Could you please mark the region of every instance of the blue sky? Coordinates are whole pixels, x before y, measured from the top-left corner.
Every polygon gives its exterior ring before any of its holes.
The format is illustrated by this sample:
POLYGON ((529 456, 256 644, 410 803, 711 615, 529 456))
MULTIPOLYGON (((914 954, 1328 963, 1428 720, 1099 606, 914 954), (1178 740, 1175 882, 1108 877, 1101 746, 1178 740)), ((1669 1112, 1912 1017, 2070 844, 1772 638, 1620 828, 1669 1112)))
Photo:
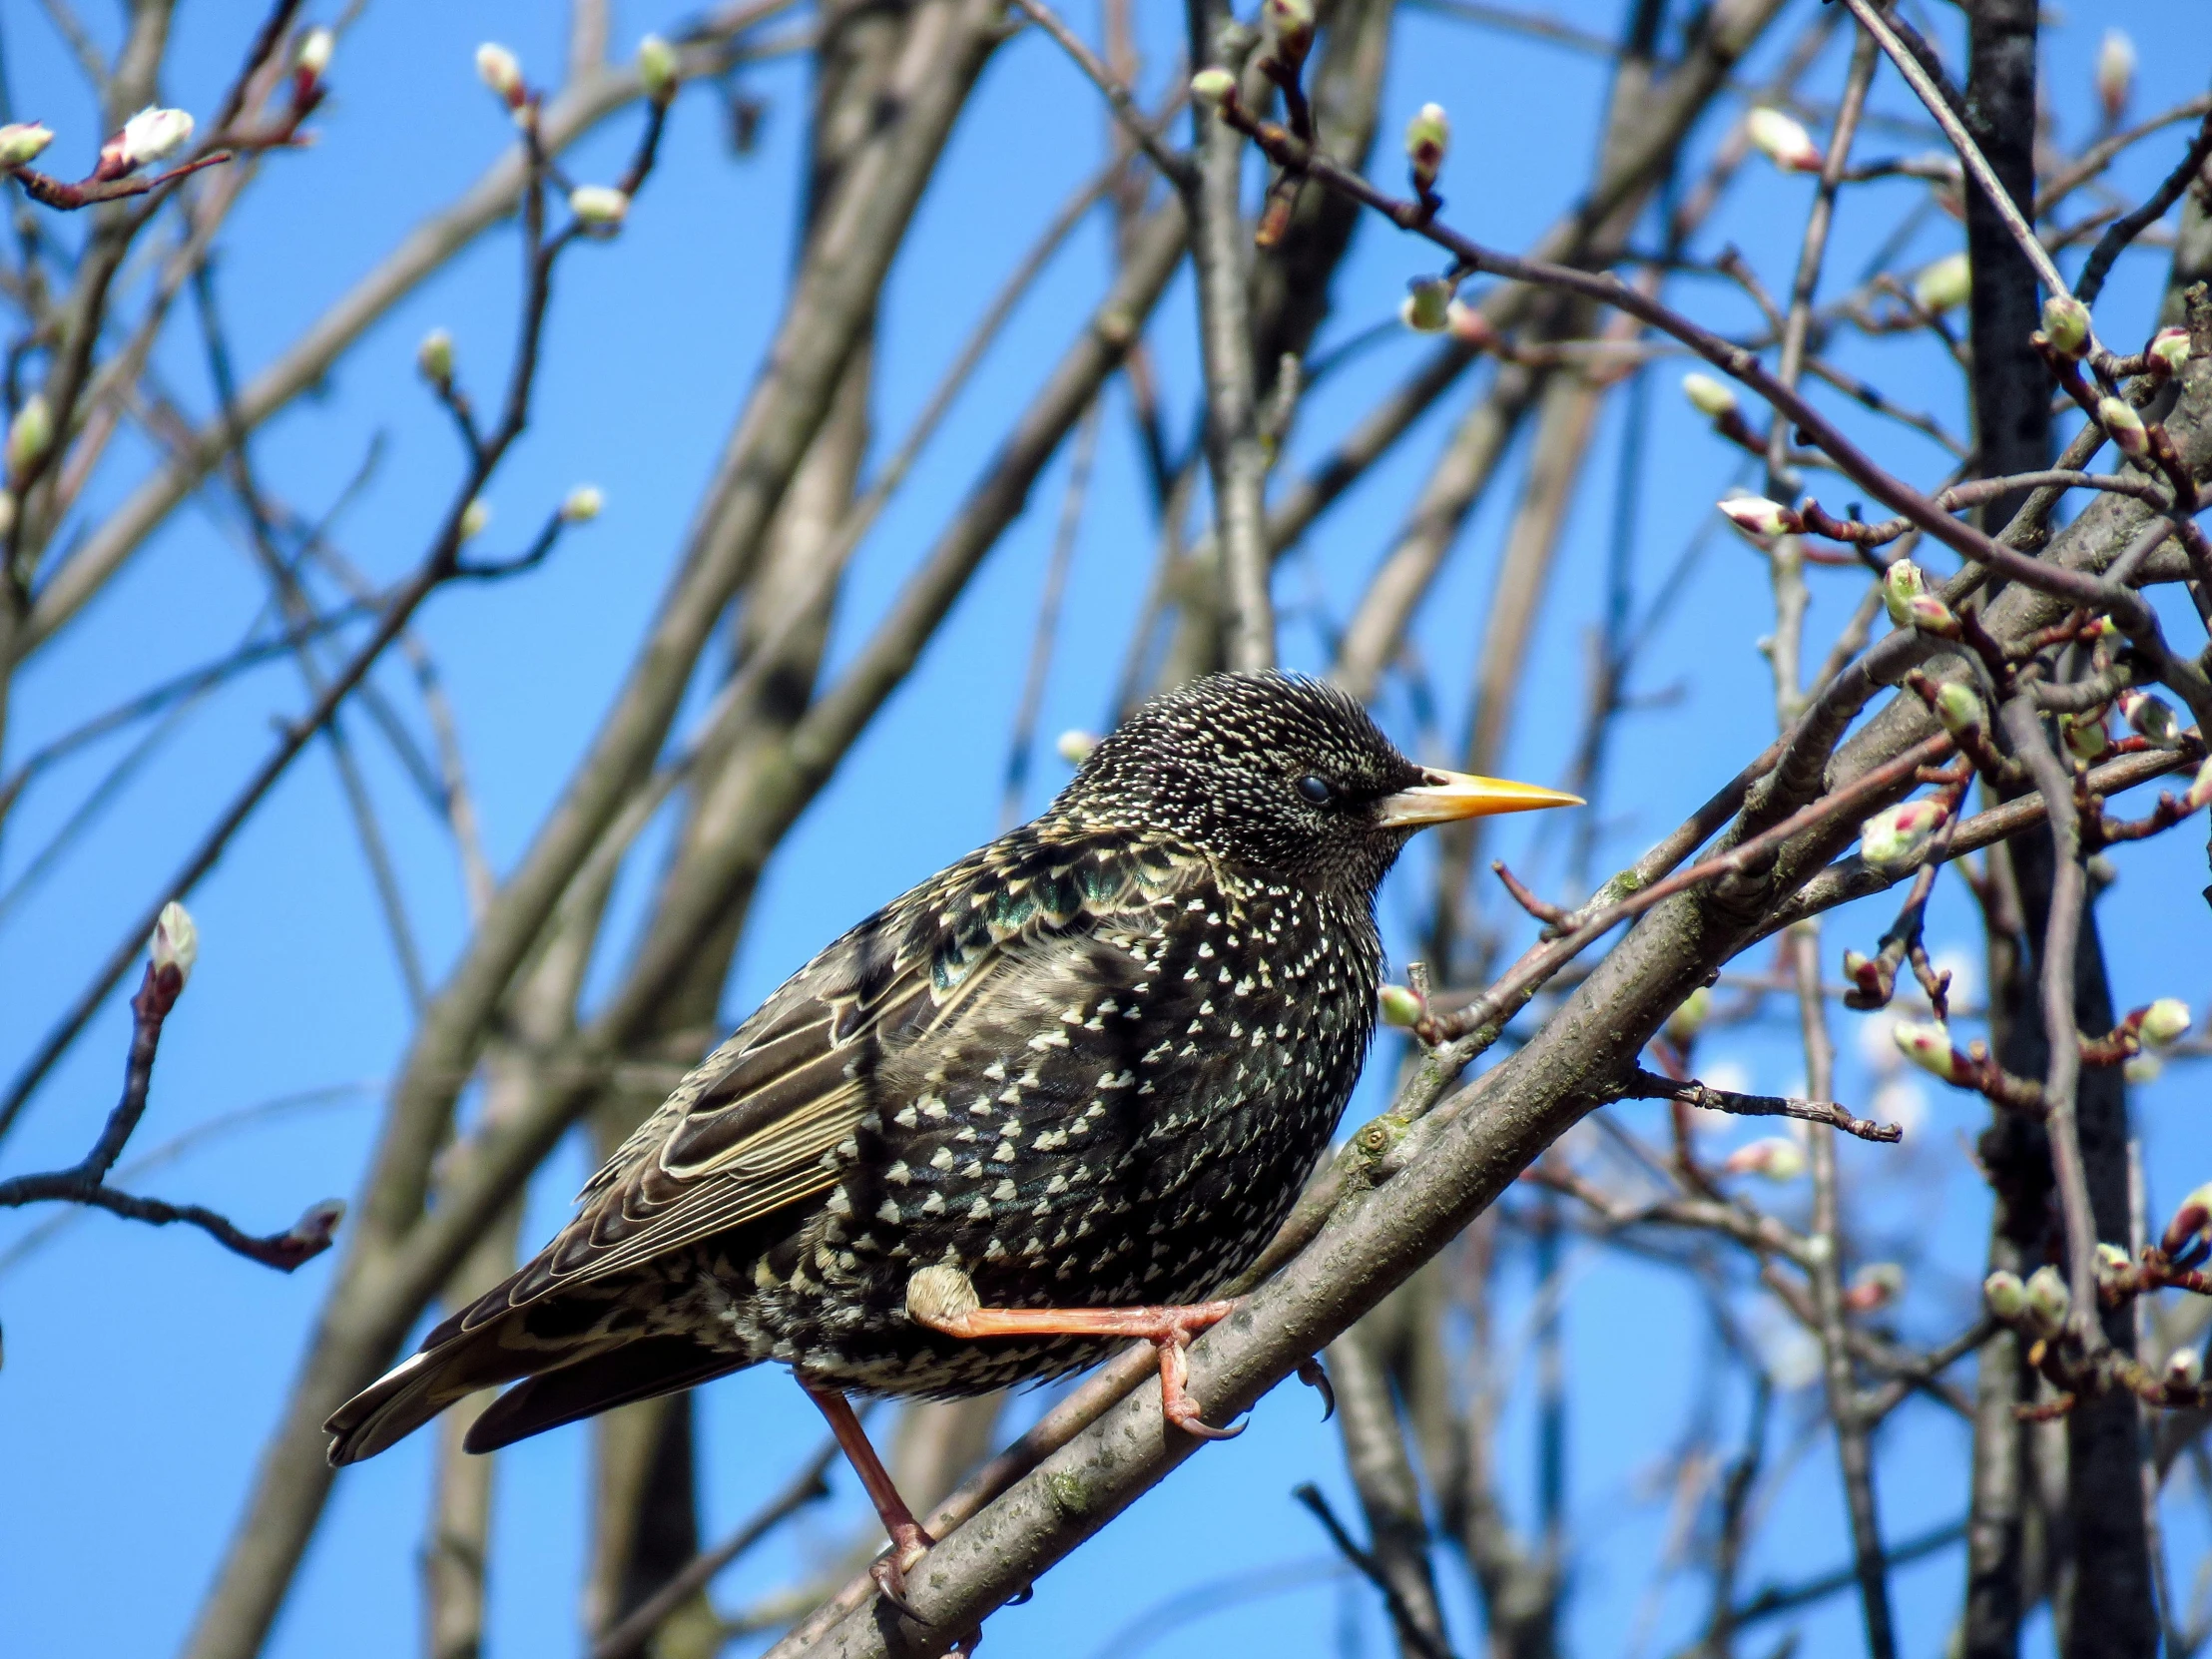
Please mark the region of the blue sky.
MULTIPOLYGON (((490 492, 494 550, 515 545, 573 482, 603 486, 608 510, 526 579, 436 597, 421 624, 452 695, 493 860, 517 856, 623 673, 778 311, 792 259, 808 69, 794 56, 743 71, 768 112, 757 151, 733 158, 709 98, 682 101, 657 175, 618 241, 581 250, 560 269, 537 420, 490 492)), ((157 1653, 177 1644, 222 1548, 327 1280, 327 1261, 280 1279, 195 1238, 91 1217, 0 1275, 7 1364, 0 1376, 0 1615, 26 1653, 157 1653)), ((358 1085, 196 1146, 143 1181, 269 1229, 356 1183, 408 1011, 327 755, 305 757, 195 899, 204 957, 167 1036, 139 1152, 258 1102, 358 1085)), ((284 346, 431 208, 457 195, 511 138, 469 65, 479 38, 506 40, 540 76, 564 57, 557 7, 371 5, 340 46, 314 150, 276 158, 235 221, 216 286, 247 375, 284 346)), ((777 856, 723 1003, 733 1022, 826 938, 995 831, 1006 739, 1067 463, 1059 459, 923 660, 777 856)), ((1297 1587, 1148 1630, 1153 1654, 1382 1652, 1373 1596, 1329 1571, 1326 1542, 1288 1490, 1307 1478, 1348 1500, 1336 1436, 1303 1389, 1283 1389, 990 1628, 997 1655, 1086 1653, 1159 1599, 1286 1566, 1297 1587)), ((1589 1250, 1570 1261, 1572 1643, 1591 1652, 1661 1652, 1703 1614, 1695 1584, 1645 1597, 1671 1521, 1653 1473, 1702 1416, 1733 1446, 1745 1400, 1708 1387, 1709 1323, 1677 1275, 1589 1250)), ((993 62, 891 276, 875 405, 878 455, 894 443, 1000 278, 1103 152, 1103 111, 1047 41, 1028 36, 993 62)), ((470 384, 496 385, 512 337, 517 242, 491 233, 377 324, 333 376, 257 441, 261 473, 293 506, 320 512, 382 445, 338 540, 384 579, 415 561, 460 475, 450 434, 413 377, 413 344, 430 325, 449 327, 470 384)), ((46 880, 0 919, 0 1060, 25 1052, 301 701, 295 675, 277 663, 203 704, 46 880)), ((1451 110, 1450 219, 1496 247, 1525 247, 1586 178, 1604 69, 1588 57, 1408 10, 1394 41, 1383 133, 1431 98, 1451 110)), ((1653 705, 1625 719, 1605 794, 1601 866, 1633 857, 1771 736, 1767 582, 1739 545, 1715 537, 1636 677, 1653 705)), ((262 588, 221 501, 190 505, 17 684, 9 758, 239 639, 259 612, 262 588)), ((1108 244, 1094 217, 1031 294, 855 565, 831 657, 854 649, 1101 288, 1108 244)), ((386 1654, 417 1642, 416 1562, 431 1449, 422 1437, 343 1476, 271 1647, 281 1658, 386 1654)), ((1900 1318, 1911 1337, 1945 1336, 1970 1306, 1985 1205, 1960 1152, 1981 1120, 1968 1100, 1935 1097, 1903 1149, 1846 1148, 1866 1258, 1918 1237, 1949 1268, 1923 1275, 1900 1318)), ((1119 390, 1112 395, 1041 729, 1095 728, 1105 712, 1154 549, 1147 494, 1119 390)), ((491 1644, 500 1653, 575 1648, 587 1436, 572 1428, 502 1457, 491 1644)), ((1614 400, 1577 500, 1506 771, 1554 782, 1579 727, 1587 635, 1599 616, 1620 429, 1614 400)), ((2202 855, 2188 832, 2127 850, 2103 911, 2120 1004, 2210 994, 2202 855)), ((1478 375, 1324 520, 1278 581, 1290 665, 1324 665, 1313 610, 1344 616, 1478 375)), ((2051 105, 2065 144, 2089 129, 2088 58, 2108 25, 2141 45, 2140 112, 2202 91, 2212 12, 2139 0, 2081 0, 2047 36, 2051 105)), ((706 1529, 721 1532, 776 1488, 820 1436, 812 1409, 785 1376, 760 1371, 702 1395, 706 1529)), ((1684 411, 1662 364, 1636 525, 1638 591, 1645 596, 1735 472, 1732 456, 1684 411)), ((466 923, 451 845, 364 722, 353 723, 432 966, 450 963, 466 923)), ((1799 1432, 1811 1400, 1780 1405, 1774 1455, 1797 1454, 1747 1583, 1844 1558, 1832 1448, 1799 1432)), ((113 1096, 128 1020, 116 997, 6 1146, 7 1173, 76 1159, 113 1096)), ((1452 731, 1512 491, 1495 489, 1468 527, 1418 636, 1452 731)), ((1954 1518, 1961 1502, 1959 1427, 1913 1405, 1881 1437, 1884 1522, 1894 1538, 1954 1518)), ((41 16, 0 10, 13 108, 57 128, 56 172, 97 145, 95 120, 41 16)), ((2155 1216, 2208 1173, 2199 1075, 2176 1071, 2135 1095, 2155 1216)), ((1755 167, 1698 247, 1738 244, 1782 287, 1812 186, 1755 167)), ((1387 317, 1430 254, 1370 221, 1341 278, 1325 345, 1387 317)), ((1303 410, 1285 475, 1324 450, 1424 348, 1400 334, 1350 362, 1303 410)), ((242 46, 247 8, 185 8, 164 96, 207 115, 242 46)), ((719 1586, 734 1607, 845 1540, 865 1509, 844 1479, 835 1495, 719 1586)), ((64 767, 23 802, 0 848, 0 885, 11 884, 122 749, 114 743, 64 767)), ((1842 359, 1962 430, 1956 386, 1918 344, 1845 342, 1842 359)), ((1955 1553, 1898 1575, 1907 1653, 1937 1653, 1957 1594, 1955 1553)), ((1704 1056, 1779 1091, 1802 1073, 1786 1020, 1724 1033, 1704 1056)), ((1187 415, 1196 378, 1188 279, 1179 277, 1153 327, 1171 406, 1187 415)), ((1849 275, 1918 189, 1898 182, 1847 200, 1836 269, 1849 275)), ((2146 330, 2163 255, 2124 262, 2097 314, 2118 341, 2146 330)), ((572 1141, 533 1187, 525 1237, 549 1233, 586 1169, 572 1141)), ((1933 481, 1943 457, 1927 441, 1861 420, 1852 426, 1908 477, 1933 481)), ((1803 1622, 1807 1655, 1856 1652, 1857 1610, 1839 1597, 1803 1622)), ((1815 570, 1812 636, 1822 650, 1858 595, 1854 576, 1815 570)), ((1384 892, 1384 921, 1402 947, 1428 898, 1417 855, 1384 892)), ((1177 58, 1180 7, 1138 6, 1153 89, 1177 58)), ((1669 295, 1722 326, 1754 326, 1750 307, 1713 283, 1682 280, 1669 295)), ((204 363, 187 327, 159 361, 189 406, 208 408, 204 363)), ((620 117, 571 158, 578 178, 611 178, 636 130, 620 117)), ((1563 841, 1513 824, 1503 855, 1555 885, 1563 841)), ((655 860, 650 845, 624 889, 598 981, 614 970, 655 860)), ((2130 155, 2117 177, 2139 195, 2180 152, 2180 129, 2130 155)), ((1500 1452, 1514 1502, 1525 1498, 1533 1452, 1517 1407, 1500 1452)), ((1946 882, 1931 933, 1937 946, 1971 946, 1970 916, 1946 882)), ((1828 956, 1888 924, 1881 900, 1830 922, 1828 956)), ((126 450, 93 487, 92 507, 119 499, 144 455, 126 450)), ((676 10, 617 3, 617 50, 676 10)), ((1600 33, 1617 27, 1615 0, 1570 0, 1561 14, 1600 33)), ((1527 1262, 1508 1259, 1503 1332, 1526 1311, 1527 1262)), ((1907 267, 1957 248, 1955 226, 1926 225, 1907 267)), ((1847 1025, 1845 1099, 1876 1087, 1847 1025)), ((1381 708, 1405 743, 1420 737, 1401 687, 1381 708)), ((1066 774, 1048 752, 1032 770, 1033 808, 1066 774)), ((1697 135, 1702 155, 1740 106, 1724 99, 1697 135)), ((2203 1534, 2184 1524, 2173 1540, 2185 1579, 2203 1534)), ((0 1217, 0 1252, 47 1217, 0 1217)), ((1909 114, 1903 87, 1885 75, 1876 108, 1909 114)), ((1460 1648, 1476 1628, 1449 1568, 1460 1648)), ((1863 155, 1926 148, 1876 134, 1863 155)), ((1840 44, 1812 81, 1834 91, 1840 44)), ((414 710, 396 669, 378 683, 414 710)))

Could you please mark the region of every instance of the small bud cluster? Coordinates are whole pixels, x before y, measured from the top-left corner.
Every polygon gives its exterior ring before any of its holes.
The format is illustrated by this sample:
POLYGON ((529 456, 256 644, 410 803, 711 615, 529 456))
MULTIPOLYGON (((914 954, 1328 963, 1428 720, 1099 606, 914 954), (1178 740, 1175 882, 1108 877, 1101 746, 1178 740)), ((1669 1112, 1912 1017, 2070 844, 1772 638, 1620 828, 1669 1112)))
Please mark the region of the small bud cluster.
POLYGON ((2107 30, 2101 40, 2094 68, 2094 89, 2107 124, 2117 124, 2124 114, 2131 95, 2137 64, 2137 53, 2130 37, 2124 31, 2115 28, 2107 30))
POLYGON ((2043 339, 2053 350, 2069 358, 2079 357, 2086 348, 2092 332, 2091 316, 2087 306, 2071 295, 2053 295, 2044 301, 2041 314, 2043 339))
POLYGON ((1938 689, 1935 703, 1935 712, 1945 731, 1955 738, 1967 732, 1986 725, 1986 710, 1978 694, 1969 685, 1954 681, 1943 683, 1938 689))
POLYGON ((197 927, 192 917, 182 904, 172 900, 164 905, 158 917, 150 943, 152 965, 158 974, 173 968, 176 972, 180 986, 189 979, 197 959, 198 945, 197 927))
POLYGON ((2151 1045, 2162 1047, 2178 1041, 2188 1030, 2192 1022, 2191 1010, 2186 1002, 2178 998, 2159 998, 2142 1010, 2136 1021, 2136 1027, 2143 1040, 2151 1045))
POLYGON ((2099 710, 2061 714, 2058 721, 2060 738, 2069 755, 2085 764, 2095 762, 2111 748, 2111 742, 2106 727, 2108 710, 2099 710))
POLYGON ((1285 72, 1295 75, 1309 54, 1315 37, 1316 17, 1313 0, 1263 0, 1262 14, 1275 42, 1275 58, 1285 72))
POLYGON ((1789 508, 1766 497, 1747 494, 1725 499, 1716 504, 1739 530, 1762 540, 1802 531, 1803 523, 1798 514, 1789 508))
POLYGON ((162 160, 189 142, 195 129, 195 119, 186 111, 151 106, 130 118, 121 130, 103 147, 98 176, 111 179, 125 176, 150 161, 162 160))
POLYGON ((2212 1184, 2206 1184, 2192 1191, 2177 1209, 2161 1239, 2159 1249, 2164 1256, 2177 1263, 2185 1266, 2203 1257, 2212 1242, 2212 1184))
POLYGON ((1201 70, 1192 77, 1189 89, 1193 102, 1202 108, 1218 109, 1232 101, 1237 93, 1237 78, 1228 70, 1215 66, 1201 70))
POLYGON ((1984 1304, 1991 1316, 2009 1325, 2022 1318, 2026 1309, 2025 1287, 2017 1274, 2001 1269, 1992 1272, 1986 1277, 1982 1288, 1984 1304))
POLYGON ((1396 984, 1384 984, 1379 992, 1379 1013, 1383 1024, 1400 1029, 1409 1029, 1418 1024, 1425 1014, 1425 1008, 1420 997, 1408 987, 1396 984))
POLYGON ((531 101, 518 58, 510 49, 496 42, 486 42, 479 45, 475 54, 475 68, 480 79, 518 121, 525 119, 531 101))
POLYGON ((2188 329, 2176 326, 2159 329, 2148 344, 2146 354, 2163 365, 2169 373, 2179 372, 2190 359, 2191 345, 2188 329))
POLYGON ((1947 806, 1941 799, 1932 797, 1902 803, 1868 819, 1861 827, 1861 856, 1867 864, 1885 872, 1914 864, 1949 815, 1947 806))
POLYGON ((1925 268, 1915 276, 1912 289, 1914 299, 1924 310, 1938 314, 1966 303, 1971 294, 1972 276, 1969 261, 1965 253, 1957 253, 1936 261, 1925 268))
POLYGON ((1945 1025, 1939 1022, 1899 1021, 1893 1028, 1893 1038, 1900 1052, 1911 1062, 1946 1082, 1953 1080, 1957 1069, 1957 1055, 1945 1025))
POLYGON ((2099 399, 2096 410, 2097 420, 2121 452, 2132 458, 2142 457, 2148 450, 2148 430, 2137 411, 2124 398, 2108 395, 2099 399))
POLYGON ((475 538, 488 528, 493 515, 489 504, 479 497, 470 500, 463 509, 458 524, 458 539, 464 542, 475 538))
POLYGON ((26 165, 38 158, 51 144, 54 136, 50 129, 39 123, 9 123, 0 126, 0 170, 12 170, 26 165))
POLYGON ((1431 195, 1448 150, 1449 124, 1444 110, 1436 103, 1423 104, 1409 122, 1404 135, 1404 146, 1412 182, 1416 193, 1425 200, 1431 195))
POLYGON ((565 523, 573 525, 591 522, 600 515, 604 504, 603 493, 596 485, 579 485, 568 492, 559 509, 559 517, 565 523))
POLYGON ((451 334, 444 327, 435 327, 425 334, 417 347, 416 358, 418 370, 428 382, 441 389, 450 385, 454 366, 454 346, 451 334))
POLYGON ((1777 167, 1786 171, 1820 173, 1825 165, 1825 155, 1802 125, 1781 111, 1768 106, 1753 108, 1746 118, 1746 133, 1753 145, 1777 167))
POLYGON ((674 95, 679 85, 680 63, 676 49, 661 36, 649 33, 640 40, 635 57, 635 66, 646 97, 656 103, 666 104, 674 95))
POLYGON ((2185 810, 2191 812, 2201 810, 2212 803, 2212 759, 2208 759, 2200 768, 2190 788, 2181 799, 2185 810))
POLYGON ((1691 372, 1684 376, 1681 383, 1683 393, 1694 408, 1709 419, 1719 420, 1739 411, 1739 399, 1731 387, 1714 377, 1698 372, 1691 372))
POLYGON ((1433 333, 1444 331, 1449 324, 1449 309, 1453 294, 1453 283, 1443 278, 1416 278, 1408 283, 1408 295, 1400 304, 1400 321, 1414 332, 1433 333))
POLYGON ((1925 573, 1911 560, 1899 559, 1889 565, 1885 571, 1883 592, 1886 609, 1893 623, 1903 627, 1911 622, 1910 606, 1913 600, 1929 593, 1925 573))
POLYGON ((2063 1328, 2071 1307, 2071 1296, 2065 1281, 2056 1268, 2046 1264, 2036 1269, 2028 1278, 2024 1287, 2025 1314, 2031 1325, 2046 1336, 2054 1336, 2063 1328))
POLYGON ((1455 340, 1477 351, 1495 349, 1501 344, 1501 337, 1478 306, 1453 298, 1446 307, 1446 327, 1455 340))
POLYGON ((581 185, 571 191, 568 199, 570 210, 580 224, 590 231, 607 234, 618 231, 626 220, 630 199, 627 194, 613 187, 598 185, 581 185))

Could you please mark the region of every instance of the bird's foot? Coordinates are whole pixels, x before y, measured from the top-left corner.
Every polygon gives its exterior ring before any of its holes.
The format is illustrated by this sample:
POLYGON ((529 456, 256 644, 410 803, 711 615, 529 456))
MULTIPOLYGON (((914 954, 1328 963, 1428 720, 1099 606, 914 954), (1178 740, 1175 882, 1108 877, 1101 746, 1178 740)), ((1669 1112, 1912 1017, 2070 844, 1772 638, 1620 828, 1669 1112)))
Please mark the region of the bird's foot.
POLYGON ((1315 1356, 1302 1361, 1296 1371, 1297 1379, 1307 1385, 1315 1388, 1321 1393, 1324 1405, 1324 1422, 1333 1417, 1337 1408, 1337 1401, 1332 1382, 1319 1357, 1315 1356))
POLYGON ((923 1527, 910 1520, 891 1526, 891 1548, 869 1565, 869 1574, 885 1602, 904 1616, 925 1625, 931 1622, 913 1607, 906 1595, 906 1574, 922 1560, 935 1541, 923 1527))

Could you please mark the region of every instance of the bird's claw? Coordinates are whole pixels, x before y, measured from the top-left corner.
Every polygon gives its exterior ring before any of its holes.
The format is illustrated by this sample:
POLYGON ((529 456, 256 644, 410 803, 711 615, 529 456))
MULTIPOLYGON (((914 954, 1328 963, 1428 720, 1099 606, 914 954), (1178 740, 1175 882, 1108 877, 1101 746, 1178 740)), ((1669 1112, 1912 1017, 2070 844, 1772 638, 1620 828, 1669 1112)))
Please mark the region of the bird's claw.
POLYGON ((1187 1349, 1197 1332, 1180 1323, 1175 1329, 1155 1339, 1159 1356, 1163 1416, 1174 1426, 1196 1437, 1217 1440, 1232 1438, 1242 1433, 1245 1425, 1241 1423, 1225 1428, 1214 1427, 1203 1420, 1199 1408, 1187 1392, 1188 1369, 1187 1349))
POLYGON ((1325 1423, 1333 1417, 1337 1408, 1337 1400, 1331 1380, 1318 1357, 1309 1357, 1300 1363, 1296 1375, 1300 1382, 1319 1390, 1323 1398, 1325 1423))
POLYGON ((933 1623, 907 1600, 905 1576, 908 1570, 920 1563, 935 1540, 916 1524, 908 1535, 894 1536, 891 1548, 872 1562, 868 1571, 884 1602, 905 1617, 925 1626, 933 1623))

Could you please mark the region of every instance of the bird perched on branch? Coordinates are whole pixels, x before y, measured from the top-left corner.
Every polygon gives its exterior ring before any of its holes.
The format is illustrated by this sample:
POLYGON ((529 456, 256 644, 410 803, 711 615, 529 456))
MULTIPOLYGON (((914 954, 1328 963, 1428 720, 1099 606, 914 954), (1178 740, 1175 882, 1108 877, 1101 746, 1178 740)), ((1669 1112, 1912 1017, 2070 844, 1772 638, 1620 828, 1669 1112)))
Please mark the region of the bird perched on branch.
POLYGON ((1546 789, 1423 769, 1400 755, 1351 697, 1325 683, 1267 675, 1215 675, 1151 702, 1100 743, 1049 810, 897 898, 821 952, 695 1070, 587 1184, 575 1217, 534 1261, 431 1333, 420 1351, 331 1415, 333 1464, 372 1456, 466 1393, 516 1382, 473 1422, 464 1443, 475 1452, 769 1360, 788 1364, 830 1419, 894 1541, 876 1576, 891 1598, 928 1540, 872 1454, 845 1392, 949 1397, 1062 1375, 1134 1337, 1158 1346, 1165 1415, 1184 1431, 1215 1436, 1184 1390, 1184 1347, 1231 1306, 1204 1300, 1258 1258, 1322 1155, 1357 1080, 1373 1030, 1382 959, 1373 900, 1404 841, 1423 825, 1579 802, 1546 789))

